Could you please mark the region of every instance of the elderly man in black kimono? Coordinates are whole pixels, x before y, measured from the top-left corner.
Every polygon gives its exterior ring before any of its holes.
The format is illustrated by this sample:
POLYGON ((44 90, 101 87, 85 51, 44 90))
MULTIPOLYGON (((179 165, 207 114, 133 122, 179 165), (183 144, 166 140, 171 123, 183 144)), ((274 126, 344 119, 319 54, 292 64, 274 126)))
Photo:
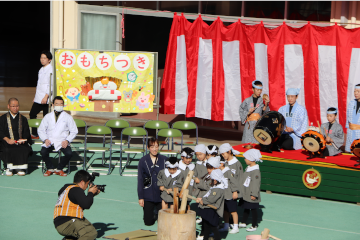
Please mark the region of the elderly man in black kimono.
POLYGON ((25 171, 28 167, 28 156, 32 151, 31 147, 32 141, 28 123, 27 118, 19 113, 19 103, 18 99, 14 98, 10 98, 7 106, 10 111, 0 117, 0 134, 1 144, 0 148, 1 154, 1 158, 7 166, 6 175, 11 177, 16 171, 19 176, 25 176, 25 171))

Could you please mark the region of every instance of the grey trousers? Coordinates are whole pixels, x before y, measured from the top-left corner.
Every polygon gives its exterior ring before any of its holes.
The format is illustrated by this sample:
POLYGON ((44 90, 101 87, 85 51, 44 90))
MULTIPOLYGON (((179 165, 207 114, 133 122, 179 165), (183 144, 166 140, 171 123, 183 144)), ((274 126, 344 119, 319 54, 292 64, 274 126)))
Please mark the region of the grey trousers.
POLYGON ((75 218, 71 220, 64 223, 60 225, 56 228, 59 234, 66 237, 64 238, 67 239, 74 239, 74 237, 78 239, 79 240, 92 240, 96 239, 98 233, 97 232, 93 225, 86 219, 82 220, 75 218))

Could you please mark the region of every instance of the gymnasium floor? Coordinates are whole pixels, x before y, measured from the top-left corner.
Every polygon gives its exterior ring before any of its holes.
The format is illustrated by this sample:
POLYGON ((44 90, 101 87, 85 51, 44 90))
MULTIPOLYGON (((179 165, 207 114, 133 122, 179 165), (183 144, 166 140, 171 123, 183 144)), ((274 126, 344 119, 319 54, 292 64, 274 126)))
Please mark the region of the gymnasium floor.
MULTIPOLYGON (((360 207, 353 203, 348 203, 324 200, 312 200, 307 197, 301 197, 279 194, 267 194, 262 192, 262 203, 263 207, 259 213, 259 227, 257 231, 251 234, 260 234, 264 228, 269 228, 271 234, 283 240, 354 240, 360 239, 360 230, 359 225, 360 207)), ((1 232, 0 239, 5 240, 20 239, 35 240, 62 239, 55 229, 53 223, 53 211, 58 191, 64 184, 72 182, 77 167, 73 167, 71 173, 67 178, 54 175, 46 178, 42 176, 41 170, 32 168, 29 175, 23 177, 17 176, 9 177, 0 175, 0 228, 1 232)), ((143 224, 142 217, 142 208, 138 205, 137 192, 137 177, 120 177, 117 167, 110 175, 102 175, 95 180, 95 184, 106 184, 106 191, 95 197, 94 203, 90 210, 85 210, 85 217, 98 229, 98 238, 114 234, 127 232, 140 229, 156 230, 158 225, 148 227, 143 224)), ((232 234, 222 233, 222 238, 231 240, 245 239, 249 233, 242 228, 238 234, 232 234)), ((240 219, 242 215, 242 209, 239 209, 240 219)), ((132 164, 135 168, 137 161, 135 160, 132 164)), ((40 149, 36 145, 33 150, 40 149)), ((95 155, 93 160, 101 155, 95 155)), ((201 229, 198 224, 197 229, 201 229)), ((191 207, 195 208, 196 204, 191 207)))

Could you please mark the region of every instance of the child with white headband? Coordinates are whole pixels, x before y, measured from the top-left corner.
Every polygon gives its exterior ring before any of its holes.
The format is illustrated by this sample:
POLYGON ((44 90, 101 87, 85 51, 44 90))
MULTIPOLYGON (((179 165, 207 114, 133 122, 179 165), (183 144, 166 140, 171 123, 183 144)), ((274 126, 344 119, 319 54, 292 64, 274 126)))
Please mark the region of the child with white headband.
POLYGON ((162 209, 166 209, 173 205, 173 197, 168 189, 181 188, 184 182, 185 178, 185 176, 183 172, 179 169, 178 170, 179 165, 178 161, 176 157, 170 157, 165 163, 166 168, 160 171, 157 177, 158 180, 156 185, 160 187, 162 202, 162 209))
MULTIPOLYGON (((195 179, 191 181, 190 186, 193 186, 193 192, 190 194, 195 197, 202 197, 203 195, 200 196, 200 190, 197 185, 200 184, 201 180, 204 181, 208 181, 210 180, 210 176, 208 174, 206 166, 207 161, 206 156, 206 151, 207 147, 203 144, 195 145, 195 149, 194 149, 197 160, 194 171, 194 175, 195 179)), ((201 223, 202 220, 200 216, 198 219, 197 217, 196 223, 201 223)), ((203 236, 201 232, 200 236, 203 236)))
POLYGON ((245 171, 242 177, 241 193, 243 200, 241 206, 244 210, 243 218, 239 226, 243 228, 247 227, 246 222, 249 216, 251 209, 252 215, 252 226, 245 230, 251 232, 256 231, 258 226, 257 221, 257 210, 259 207, 259 203, 261 200, 260 195, 261 175, 260 171, 259 166, 256 162, 262 162, 261 157, 260 151, 256 149, 250 149, 243 154, 245 161, 248 166, 245 171))
MULTIPOLYGON (((185 147, 181 152, 181 159, 179 162, 179 169, 184 172, 182 173, 186 176, 188 175, 189 171, 194 171, 195 166, 196 165, 192 163, 193 156, 195 152, 194 151, 194 150, 188 147, 185 147)), ((194 189, 193 185, 189 185, 188 190, 189 190, 189 194, 192 195, 194 189)), ((188 210, 190 210, 190 206, 189 204, 191 201, 191 199, 188 199, 187 202, 187 206, 188 210)))
POLYGON ((224 192, 228 185, 227 179, 225 179, 220 169, 213 169, 210 175, 211 179, 211 187, 209 191, 201 198, 197 198, 197 203, 199 203, 200 215, 203 219, 202 224, 204 235, 204 240, 209 239, 210 232, 213 231, 215 240, 220 240, 221 238, 218 229, 219 221, 219 217, 223 217, 224 203, 224 192), (206 205, 211 205, 215 206, 218 210, 214 210, 206 205))
POLYGON ((242 102, 239 109, 239 113, 243 124, 245 124, 242 140, 243 143, 258 143, 258 141, 254 138, 253 131, 258 119, 252 117, 258 117, 262 115, 270 110, 268 106, 269 101, 268 97, 264 97, 265 103, 264 105, 263 98, 260 96, 262 92, 263 87, 263 83, 259 80, 254 80, 252 83, 252 88, 253 94, 242 102), (248 118, 248 114, 250 119, 245 123, 245 122, 248 118))
POLYGON ((218 156, 218 150, 219 148, 215 145, 208 145, 206 148, 206 159, 210 159, 209 158, 218 156))
POLYGON ((344 134, 342 126, 336 121, 337 113, 337 108, 331 107, 327 109, 327 118, 328 122, 321 125, 321 131, 327 143, 326 147, 323 153, 323 156, 334 156, 342 152, 340 149, 344 142, 344 134))
POLYGON ((224 166, 226 165, 226 161, 223 157, 220 161, 220 165, 219 169, 221 170, 224 175, 224 176, 228 181, 228 188, 225 189, 224 215, 224 227, 218 231, 228 231, 231 233, 237 233, 239 232, 238 223, 237 202, 237 198, 240 191, 240 182, 236 179, 228 166, 224 166), (230 217, 230 213, 231 215, 234 223, 235 223, 232 230, 229 231, 229 224, 230 217), (238 194, 234 194, 235 191, 238 194))

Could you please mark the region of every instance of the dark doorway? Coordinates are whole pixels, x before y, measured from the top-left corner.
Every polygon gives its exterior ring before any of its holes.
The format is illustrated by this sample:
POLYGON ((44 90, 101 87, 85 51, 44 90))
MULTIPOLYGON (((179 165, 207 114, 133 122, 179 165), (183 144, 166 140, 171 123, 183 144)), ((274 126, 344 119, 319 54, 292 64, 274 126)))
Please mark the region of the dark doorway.
POLYGON ((27 2, 6 2, 0 1, 0 8, 2 12, 0 15, 0 30, 1 34, 0 43, 0 87, 36 87, 38 78, 38 72, 41 67, 40 60, 40 54, 42 50, 50 50, 50 2, 42 1, 35 2, 31 1, 27 2))

